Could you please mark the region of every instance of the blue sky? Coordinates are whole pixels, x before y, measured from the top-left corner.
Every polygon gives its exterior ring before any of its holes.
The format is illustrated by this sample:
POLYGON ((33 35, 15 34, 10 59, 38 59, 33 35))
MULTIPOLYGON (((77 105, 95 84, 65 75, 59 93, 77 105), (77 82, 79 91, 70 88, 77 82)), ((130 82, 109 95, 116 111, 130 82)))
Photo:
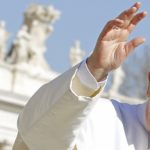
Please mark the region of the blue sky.
MULTIPOLYGON (((6 0, 1 2, 0 9, 0 20, 6 21, 6 26, 8 30, 11 34, 10 38, 9 43, 14 39, 16 33, 20 27, 22 23, 23 19, 23 13, 26 9, 31 3, 37 3, 45 5, 53 5, 57 9, 61 11, 61 16, 59 20, 54 24, 54 31, 50 38, 48 39, 47 44, 47 51, 45 56, 51 68, 59 72, 63 72, 70 67, 69 60, 69 51, 72 46, 76 40, 80 40, 81 44, 81 48, 86 51, 86 57, 94 47, 95 43, 100 32, 108 20, 109 20, 115 17, 123 10, 133 5, 137 1, 133 0, 85 0, 36 0, 30 1, 32 0, 26 0, 22 1, 18 0, 6 0)), ((144 36, 146 39, 145 45, 150 44, 150 0, 141 0, 142 7, 139 11, 146 10, 149 14, 137 27, 130 37, 131 38, 138 36, 144 36)), ((141 46, 138 48, 142 49, 143 47, 141 46)))

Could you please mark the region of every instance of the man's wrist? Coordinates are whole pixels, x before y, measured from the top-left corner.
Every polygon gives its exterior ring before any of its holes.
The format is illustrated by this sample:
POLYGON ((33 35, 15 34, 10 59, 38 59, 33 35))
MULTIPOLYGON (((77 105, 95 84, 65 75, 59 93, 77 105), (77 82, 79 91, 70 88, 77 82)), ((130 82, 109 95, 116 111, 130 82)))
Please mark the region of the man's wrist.
POLYGON ((106 85, 106 80, 108 79, 103 80, 99 82, 98 82, 92 74, 87 66, 86 60, 84 60, 80 65, 77 72, 77 75, 82 84, 83 84, 89 88, 94 90, 94 91, 100 88, 100 87, 104 87, 105 83, 106 85))
POLYGON ((95 78, 98 82, 102 81, 106 79, 108 75, 108 71, 107 71, 103 68, 99 68, 95 67, 94 62, 93 60, 92 62, 92 59, 90 57, 86 59, 88 60, 86 61, 88 69, 89 69, 91 73, 95 78))

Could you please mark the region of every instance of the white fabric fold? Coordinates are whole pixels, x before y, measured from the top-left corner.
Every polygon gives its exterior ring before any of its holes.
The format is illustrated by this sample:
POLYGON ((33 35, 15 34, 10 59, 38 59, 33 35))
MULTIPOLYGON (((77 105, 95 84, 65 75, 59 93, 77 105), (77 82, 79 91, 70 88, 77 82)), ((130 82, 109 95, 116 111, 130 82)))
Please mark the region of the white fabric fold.
POLYGON ((87 63, 86 65, 86 60, 84 60, 79 67, 77 74, 78 78, 80 79, 81 83, 90 88, 94 90, 96 90, 100 88, 100 87, 104 87, 104 86, 106 82, 106 80, 99 82, 97 82, 93 75, 91 73, 89 69, 88 68, 87 63))

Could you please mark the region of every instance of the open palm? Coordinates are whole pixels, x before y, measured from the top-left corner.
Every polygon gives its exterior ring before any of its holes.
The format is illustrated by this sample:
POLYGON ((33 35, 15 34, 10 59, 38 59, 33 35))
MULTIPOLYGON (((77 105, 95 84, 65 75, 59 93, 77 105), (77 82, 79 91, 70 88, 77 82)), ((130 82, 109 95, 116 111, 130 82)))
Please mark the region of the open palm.
POLYGON ((108 22, 101 33, 97 41, 96 46, 92 54, 89 59, 92 63, 95 68, 102 68, 106 71, 108 72, 119 67, 124 61, 132 50, 136 47, 144 42, 144 38, 140 37, 137 37, 132 40, 128 42, 127 41, 130 34, 138 23, 145 17, 147 13, 145 11, 140 13, 136 13, 138 9, 139 9, 141 4, 140 3, 136 3, 129 9, 123 12, 116 18, 115 19, 108 22))

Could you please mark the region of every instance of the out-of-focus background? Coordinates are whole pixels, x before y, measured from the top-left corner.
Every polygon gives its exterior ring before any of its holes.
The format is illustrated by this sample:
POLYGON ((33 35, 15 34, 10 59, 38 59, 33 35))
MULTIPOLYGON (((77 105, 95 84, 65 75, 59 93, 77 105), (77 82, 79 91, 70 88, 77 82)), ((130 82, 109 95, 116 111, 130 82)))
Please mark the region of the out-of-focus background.
MULTIPOLYGON (((103 27, 107 21, 117 16, 119 12, 133 5, 136 1, 127 0, 123 1, 117 0, 113 1, 107 0, 98 0, 88 1, 82 0, 70 1, 60 0, 62 1, 54 0, 33 0, 19 1, 15 0, 11 1, 6 0, 1 2, 0 9, 0 150, 11 150, 17 131, 17 126, 16 126, 18 114, 22 110, 24 106, 37 89, 45 83, 50 81, 72 66, 78 63, 87 57, 93 49, 98 36, 103 27)), ((130 38, 131 39, 137 36, 143 36, 147 39, 145 43, 134 51, 126 62, 118 69, 109 75, 107 84, 103 96, 109 98, 116 98, 122 102, 135 103, 143 103, 146 99, 147 78, 147 74, 150 69, 150 19, 149 14, 137 27, 135 31, 132 34, 130 38)), ((147 10, 150 15, 149 0, 141 0, 142 8, 138 11, 147 10)))

